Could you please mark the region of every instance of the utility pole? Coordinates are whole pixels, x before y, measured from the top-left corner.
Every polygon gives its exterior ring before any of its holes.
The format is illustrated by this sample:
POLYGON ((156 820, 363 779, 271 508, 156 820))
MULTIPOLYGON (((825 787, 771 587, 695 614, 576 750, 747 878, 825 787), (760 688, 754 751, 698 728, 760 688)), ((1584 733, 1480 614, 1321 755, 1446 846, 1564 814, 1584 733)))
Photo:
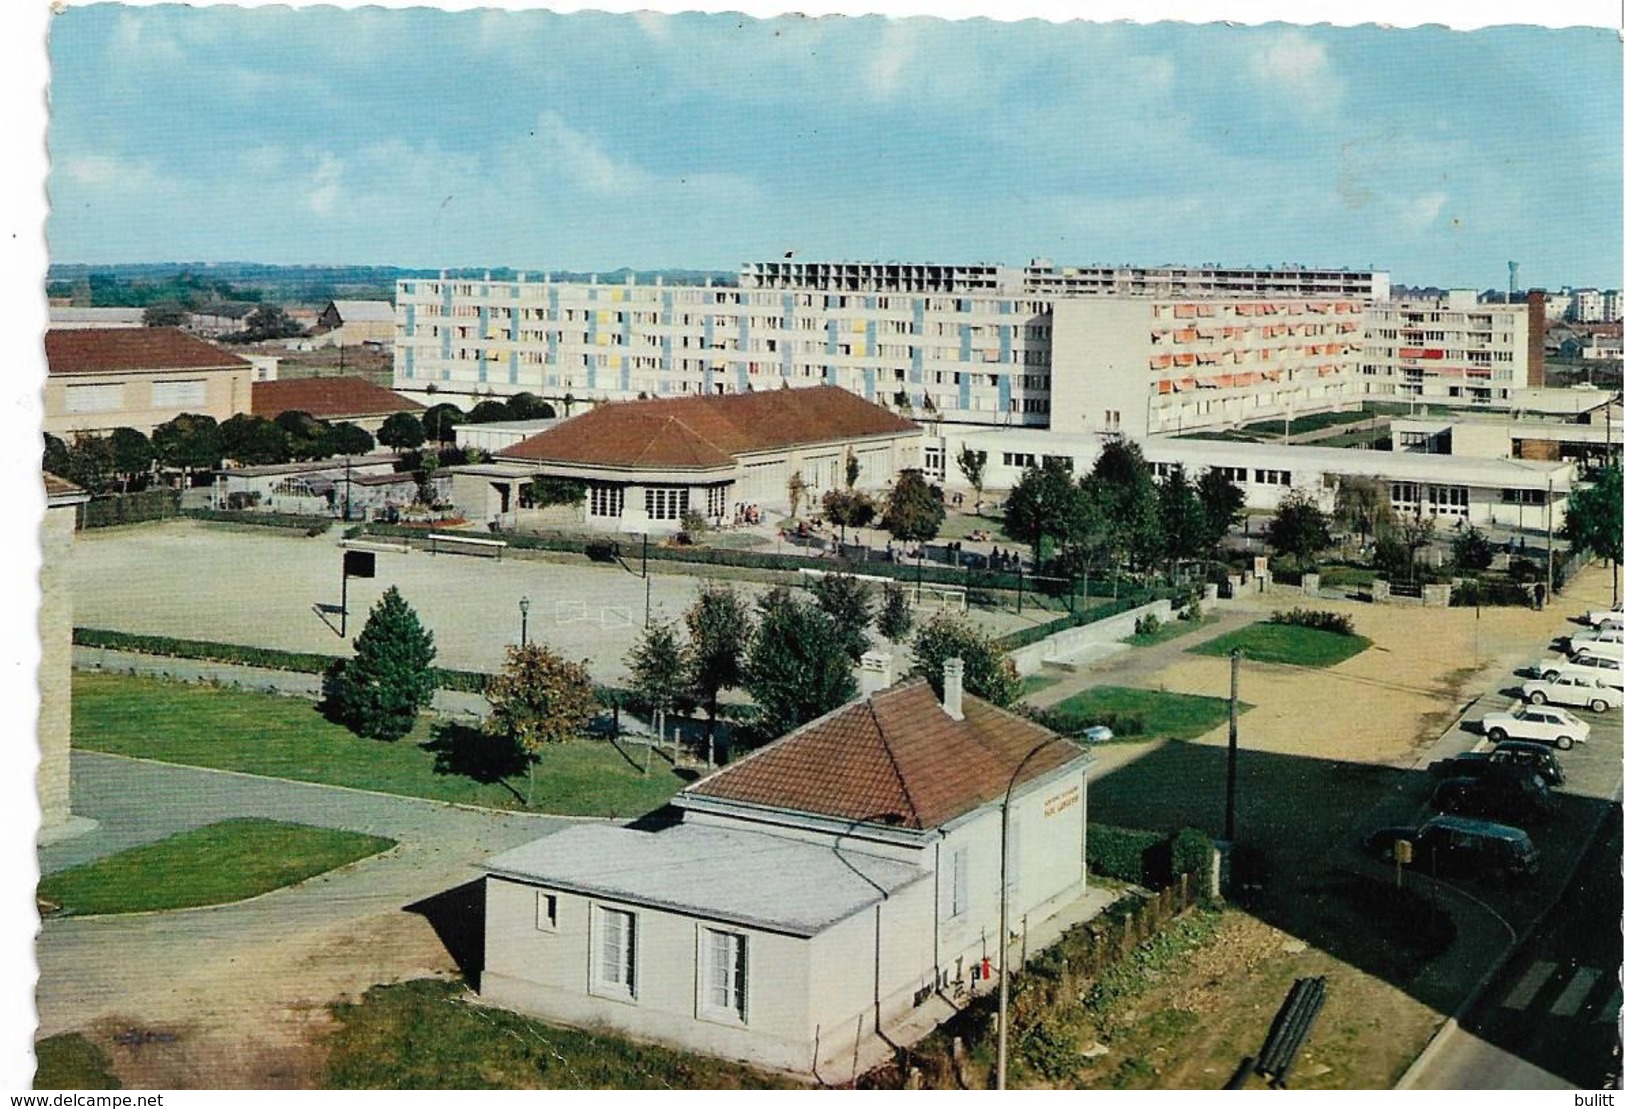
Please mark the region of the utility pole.
POLYGON ((1553 493, 1553 482, 1550 474, 1547 481, 1546 504, 1546 548, 1547 558, 1545 595, 1547 603, 1551 603, 1553 592, 1554 578, 1553 511, 1552 501, 1553 493))
POLYGON ((1233 844, 1235 840, 1235 812, 1238 753, 1238 711, 1240 648, 1233 648, 1230 653, 1230 690, 1228 720, 1228 741, 1225 824, 1225 840, 1233 844))

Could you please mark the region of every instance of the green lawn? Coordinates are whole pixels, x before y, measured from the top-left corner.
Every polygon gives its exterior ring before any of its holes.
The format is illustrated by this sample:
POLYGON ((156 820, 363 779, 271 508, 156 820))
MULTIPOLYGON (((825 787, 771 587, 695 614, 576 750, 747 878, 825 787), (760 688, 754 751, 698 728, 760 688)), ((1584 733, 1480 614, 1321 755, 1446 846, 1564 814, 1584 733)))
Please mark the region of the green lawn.
POLYGON ((1162 623, 1153 633, 1135 633, 1124 641, 1133 646, 1150 646, 1180 637, 1210 625, 1217 620, 1217 616, 1210 615, 1194 620, 1173 619, 1162 623))
POLYGON ((360 833, 243 817, 208 825, 46 876, 39 882, 39 896, 69 914, 109 914, 178 909, 234 902, 287 886, 389 849, 396 841, 360 833))
POLYGON ((953 540, 966 540, 973 531, 984 531, 988 533, 992 542, 1002 546, 1013 542, 1003 529, 1003 517, 985 511, 981 516, 971 513, 971 501, 968 496, 964 510, 949 511, 945 517, 934 542, 943 542, 953 540))
MULTIPOLYGON (((191 765, 505 809, 524 809, 527 773, 506 748, 465 725, 420 722, 411 734, 394 744, 365 739, 323 719, 311 702, 295 698, 174 683, 138 677, 80 672, 73 679, 73 743, 80 748, 191 765)), ((662 758, 654 758, 647 778, 613 743, 581 740, 546 752, 535 774, 534 809, 563 815, 636 816, 659 807, 685 783, 662 758)))
POLYGON ((1050 710, 1063 723, 1072 722, 1079 727, 1104 722, 1122 739, 1192 739, 1205 733, 1227 720, 1229 702, 1224 698, 1114 686, 1099 686, 1081 692, 1060 702, 1050 710))
POLYGON ((1254 661, 1321 667, 1334 665, 1358 654, 1370 646, 1371 640, 1363 636, 1349 636, 1301 626, 1260 622, 1228 633, 1191 648, 1192 653, 1211 655, 1227 655, 1233 648, 1240 648, 1244 658, 1254 661))
POLYGON ((756 1071, 742 1065, 633 1042, 607 1034, 556 1027, 509 1012, 472 1005, 460 999, 461 984, 423 979, 369 989, 359 1003, 332 1006, 338 1026, 327 1042, 330 1051, 323 1086, 329 1089, 802 1089, 788 1078, 756 1071))
POLYGON ((81 1033, 64 1033, 37 1041, 34 1046, 37 1065, 32 1087, 37 1090, 118 1090, 123 1086, 111 1072, 106 1054, 81 1033))
POLYGON ((1043 672, 1039 672, 1022 677, 1019 685, 1018 700, 1022 699, 1051 686, 1060 681, 1060 676, 1043 672))
MULTIPOLYGON (((1309 432, 1349 423, 1353 423, 1371 419, 1374 414, 1361 410, 1338 412, 1321 412, 1294 418, 1289 425, 1293 433, 1309 432)), ((1286 434, 1288 424, 1283 418, 1247 424, 1241 429, 1245 432, 1278 436, 1286 434)))

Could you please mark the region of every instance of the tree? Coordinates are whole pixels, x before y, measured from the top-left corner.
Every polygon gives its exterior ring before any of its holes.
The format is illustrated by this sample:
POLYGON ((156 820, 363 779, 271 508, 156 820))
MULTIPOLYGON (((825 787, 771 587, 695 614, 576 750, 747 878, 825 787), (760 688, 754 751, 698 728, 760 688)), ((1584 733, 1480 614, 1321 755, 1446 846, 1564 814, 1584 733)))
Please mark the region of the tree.
POLYGON ((1622 559, 1622 530, 1625 526, 1622 516, 1622 471, 1617 463, 1600 470, 1590 484, 1577 487, 1571 492, 1562 533, 1576 551, 1587 552, 1609 562, 1613 584, 1613 600, 1617 603, 1619 599, 1618 568, 1622 559))
POLYGON ((861 464, 850 446, 845 453, 845 486, 848 492, 853 490, 861 473, 861 464))
POLYGON ((532 643, 522 646, 508 646, 502 670, 488 681, 485 695, 492 708, 481 728, 488 734, 509 736, 528 760, 527 807, 532 803, 536 767, 546 747, 580 738, 599 711, 586 663, 567 661, 541 643, 532 643))
POLYGON ((1020 681, 1012 661, 993 639, 964 620, 943 610, 931 617, 916 632, 913 647, 915 663, 914 672, 926 677, 939 696, 942 692, 943 670, 947 659, 958 658, 964 662, 965 691, 1001 707, 1011 706, 1020 695, 1020 681))
POLYGON ((708 764, 714 749, 714 736, 721 691, 739 686, 742 675, 742 662, 751 631, 750 616, 744 601, 729 585, 708 583, 702 586, 694 603, 683 615, 689 638, 687 656, 688 676, 686 684, 706 709, 708 718, 706 735, 708 764))
POLYGON ((1175 464, 1157 486, 1158 509, 1165 556, 1171 561, 1194 559, 1211 549, 1206 512, 1195 487, 1188 479, 1183 465, 1175 464))
POLYGON ((303 328, 287 314, 281 306, 270 304, 262 304, 249 313, 245 320, 245 330, 238 336, 244 341, 253 342, 297 336, 303 333, 303 328))
POLYGON ((784 586, 766 593, 758 603, 759 619, 745 659, 744 686, 761 710, 756 726, 762 738, 777 738, 847 702, 856 695, 857 687, 841 630, 827 614, 814 605, 797 600, 784 586))
POLYGON ((143 325, 147 327, 182 328, 190 321, 190 315, 185 305, 177 302, 165 302, 147 306, 143 312, 143 325))
POLYGON ((455 404, 442 402, 434 405, 427 409, 422 418, 422 429, 427 439, 439 443, 449 443, 455 440, 454 427, 467 423, 467 414, 455 404))
POLYGON ((274 422, 264 417, 241 413, 231 417, 220 425, 222 453, 242 465, 268 465, 284 463, 290 459, 291 453, 286 432, 274 422))
POLYGON ((630 650, 626 659, 631 679, 631 689, 654 716, 659 740, 663 742, 665 737, 665 715, 670 709, 683 702, 686 673, 683 646, 675 626, 664 621, 647 625, 638 641, 630 650))
POLYGON ((811 589, 817 605, 833 622, 848 657, 854 662, 858 661, 869 647, 868 629, 874 618, 874 590, 868 583, 850 574, 831 573, 813 580, 811 589))
POLYGON ((114 461, 111 446, 105 437, 80 433, 75 436, 69 456, 67 471, 63 476, 88 492, 101 492, 106 489, 114 472, 114 461))
POLYGON ((120 477, 124 491, 128 492, 132 481, 144 474, 149 474, 155 457, 151 442, 147 436, 138 430, 130 427, 117 427, 109 434, 108 441, 112 469, 120 477))
POLYGON ((1384 483, 1374 478, 1346 476, 1339 479, 1332 513, 1338 525, 1346 531, 1359 533, 1362 545, 1393 524, 1393 514, 1388 490, 1384 483))
POLYGON ((1494 547, 1484 532, 1475 525, 1469 525, 1452 539, 1452 557, 1458 568, 1463 570, 1478 571, 1487 570, 1493 562, 1494 547))
POLYGON ((979 515, 983 492, 987 457, 987 452, 973 450, 963 443, 956 457, 956 465, 975 494, 975 513, 979 515))
POLYGON ((1065 540, 1078 511, 1079 490, 1070 470, 1060 458, 1046 457, 1041 466, 1027 468, 1005 500, 1005 530, 1014 537, 1030 545, 1037 561, 1045 557, 1045 539, 1065 540))
POLYGON ((42 463, 43 471, 65 478, 71 463, 71 455, 68 447, 61 439, 46 432, 44 436, 44 447, 42 463))
POLYGON ((514 420, 531 420, 552 418, 556 415, 552 406, 531 393, 522 391, 510 397, 506 402, 514 420))
POLYGON ((1274 517, 1266 527, 1265 536, 1278 555, 1293 558, 1301 567, 1311 564, 1318 553, 1331 545, 1329 519, 1308 490, 1293 488, 1282 497, 1274 517))
POLYGON ((919 469, 906 469, 900 473, 887 500, 882 526, 899 541, 913 543, 925 543, 936 536, 946 515, 941 488, 928 484, 919 469))
POLYGON ((512 411, 505 402, 494 400, 484 400, 475 405, 468 415, 468 423, 478 424, 507 421, 514 419, 512 411))
POLYGON ((288 410, 276 415, 274 422, 286 435, 290 457, 296 460, 309 460, 327 458, 332 452, 328 426, 307 412, 296 410, 288 410))
POLYGON ((876 622, 881 635, 894 644, 901 642, 911 629, 913 622, 913 617, 906 591, 896 584, 888 583, 883 586, 882 599, 876 622))
POLYGON ((394 742, 410 732, 420 710, 431 702, 435 687, 432 664, 436 654, 432 633, 423 628, 416 613, 392 585, 374 606, 363 629, 354 642, 355 653, 337 677, 335 697, 340 718, 358 735, 394 742))
POLYGON ((801 504, 807 493, 807 487, 801 471, 797 470, 791 474, 787 482, 787 495, 789 502, 791 518, 799 518, 801 504))
POLYGON ((373 450, 375 443, 372 435, 364 429, 348 421, 342 421, 329 427, 327 438, 327 445, 333 453, 346 455, 367 454, 373 450))
POLYGON ((382 423, 376 437, 378 443, 398 451, 418 449, 427 439, 423 421, 411 412, 397 412, 389 415, 382 423))
POLYGON ((1384 552, 1385 544, 1389 552, 1396 550, 1402 552, 1403 561, 1402 565, 1407 581, 1415 580, 1415 557, 1417 552, 1431 543, 1436 527, 1436 517, 1430 514, 1424 515, 1419 508, 1414 513, 1399 516, 1383 530, 1378 539, 1378 565, 1394 577, 1401 567, 1393 554, 1384 552))
POLYGON ((876 514, 876 508, 872 499, 867 494, 849 490, 832 490, 824 495, 822 502, 823 513, 831 522, 841 526, 841 543, 846 543, 846 526, 862 527, 872 522, 876 514))
POLYGON ((1203 511, 1203 548, 1210 552, 1215 552, 1233 526, 1240 522, 1245 501, 1245 493, 1220 470, 1209 466, 1203 470, 1196 483, 1196 494, 1203 511))
POLYGON ((1098 507, 1105 532, 1102 545, 1112 551, 1116 557, 1138 567, 1150 566, 1162 558, 1164 536, 1154 478, 1138 444, 1124 440, 1114 440, 1105 444, 1084 484, 1098 507))
POLYGON ((154 429, 151 440, 157 459, 161 464, 183 471, 183 480, 193 469, 213 469, 219 466, 222 455, 222 447, 219 426, 212 416, 184 413, 154 429))

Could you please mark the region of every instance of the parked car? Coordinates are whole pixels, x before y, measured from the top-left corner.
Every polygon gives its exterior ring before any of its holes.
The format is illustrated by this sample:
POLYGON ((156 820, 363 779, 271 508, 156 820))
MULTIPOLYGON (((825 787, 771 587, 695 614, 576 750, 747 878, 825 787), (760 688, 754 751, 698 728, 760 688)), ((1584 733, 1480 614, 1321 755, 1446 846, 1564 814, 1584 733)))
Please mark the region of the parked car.
POLYGON ((1539 705, 1548 703, 1581 707, 1600 713, 1612 708, 1619 708, 1625 701, 1625 692, 1601 683, 1594 674, 1559 674, 1550 680, 1538 679, 1524 682, 1521 687, 1521 695, 1532 704, 1539 705))
POLYGON ((1625 660, 1625 646, 1618 642, 1605 642, 1593 641, 1570 645, 1570 661, 1577 661, 1587 657, 1612 660, 1617 664, 1625 660))
POLYGON ((1540 775, 1550 787, 1561 786, 1566 780, 1566 776, 1551 749, 1547 745, 1517 740, 1505 740, 1488 751, 1471 751, 1436 762, 1429 767, 1432 772, 1446 777, 1475 776, 1497 772, 1509 766, 1529 769, 1540 775))
POLYGON ((1567 651, 1572 654, 1583 645, 1590 643, 1611 643, 1618 644, 1625 643, 1625 628, 1614 626, 1605 626, 1600 628, 1577 631, 1567 637, 1567 651))
POLYGON ((1440 812, 1474 816, 1521 825, 1546 819, 1556 806, 1545 779, 1531 768, 1504 764, 1496 772, 1449 778, 1437 784, 1430 798, 1430 807, 1440 812))
POLYGON ((1486 735, 1497 744, 1509 738, 1552 744, 1561 750, 1568 750, 1576 743, 1585 743, 1589 740, 1590 725, 1576 718, 1565 709, 1552 706, 1520 705, 1508 711, 1487 714, 1483 719, 1482 726, 1486 735))
POLYGON ((1589 627, 1596 628, 1625 626, 1625 602, 1617 603, 1607 609, 1592 610, 1587 612, 1582 619, 1589 627))
POLYGON ((1462 874, 1469 876, 1503 876, 1517 878, 1533 875, 1539 872, 1539 854, 1526 831, 1516 827, 1458 816, 1436 816, 1416 827, 1394 827, 1379 829, 1367 837, 1365 844, 1368 851, 1386 860, 1394 859, 1396 842, 1404 840, 1413 844, 1411 865, 1427 873, 1462 874))
POLYGON ((1534 663, 1531 668, 1541 679, 1549 681, 1564 675, 1590 676, 1600 684, 1625 691, 1625 674, 1621 670, 1619 661, 1590 655, 1582 655, 1573 659, 1547 658, 1534 663))

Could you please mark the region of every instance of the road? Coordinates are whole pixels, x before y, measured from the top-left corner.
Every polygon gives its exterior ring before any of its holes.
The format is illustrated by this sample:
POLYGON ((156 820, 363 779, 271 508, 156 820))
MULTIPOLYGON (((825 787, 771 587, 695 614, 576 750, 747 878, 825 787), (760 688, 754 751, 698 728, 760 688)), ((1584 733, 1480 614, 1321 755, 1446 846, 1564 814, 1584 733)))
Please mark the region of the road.
POLYGON ((231 996, 275 1000, 285 1005, 325 1001, 330 986, 391 980, 445 955, 433 947, 438 925, 403 909, 474 880, 480 860, 574 821, 531 815, 467 810, 422 800, 146 762, 90 752, 74 752, 74 811, 100 821, 94 832, 41 849, 41 869, 55 870, 227 817, 259 816, 388 836, 399 845, 386 853, 287 889, 233 905, 179 912, 45 921, 37 942, 39 1027, 43 1036, 115 1015, 151 1019, 200 1011, 231 996), (313 953, 348 951, 355 967, 313 953))
POLYGON ((1617 812, 1582 860, 1573 882, 1542 924, 1487 985, 1479 1000, 1412 1077, 1411 1089, 1602 1089, 1605 1074, 1618 1074, 1620 979, 1621 834, 1617 812))

